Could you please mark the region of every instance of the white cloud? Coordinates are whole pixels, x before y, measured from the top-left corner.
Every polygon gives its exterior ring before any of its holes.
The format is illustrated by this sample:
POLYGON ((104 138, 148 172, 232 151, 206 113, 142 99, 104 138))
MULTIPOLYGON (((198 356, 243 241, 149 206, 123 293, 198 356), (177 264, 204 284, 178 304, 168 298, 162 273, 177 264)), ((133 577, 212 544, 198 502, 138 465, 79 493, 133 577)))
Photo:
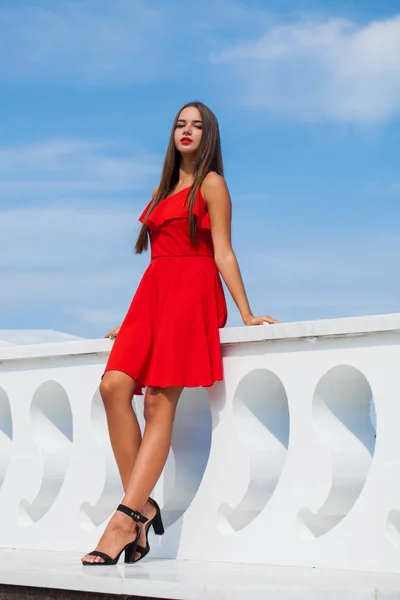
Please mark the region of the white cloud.
POLYGON ((215 68, 207 74, 230 98, 237 98, 248 108, 263 109, 276 116, 310 121, 327 120, 360 124, 383 121, 400 113, 400 14, 385 20, 377 20, 362 24, 343 19, 331 18, 319 19, 306 15, 300 20, 283 23, 266 9, 254 9, 234 0, 204 0, 202 12, 196 6, 181 0, 170 3, 140 0, 88 0, 84 2, 40 0, 29 7, 28 3, 10 8, 0 8, 0 74, 3 81, 46 79, 80 83, 84 85, 169 80, 187 81, 188 67, 195 78, 202 77, 210 55, 215 68))
POLYGON ((118 240, 123 241, 132 236, 132 241, 137 228, 137 218, 139 207, 129 207, 114 202, 107 205, 87 206, 35 206, 31 208, 1 210, 0 233, 1 246, 0 267, 4 269, 15 269, 17 274, 22 269, 29 271, 36 269, 58 269, 78 267, 84 264, 89 268, 104 261, 109 262, 108 255, 119 246, 118 240))
POLYGON ((88 323, 99 324, 103 326, 108 323, 115 326, 121 321, 121 312, 116 310, 108 310, 104 309, 98 310, 90 310, 85 309, 81 310, 77 309, 79 310, 70 311, 70 314, 78 317, 84 321, 88 323))
POLYGON ((116 315, 123 317, 148 258, 133 256, 133 248, 139 228, 137 218, 149 199, 150 190, 159 175, 159 157, 141 154, 131 155, 122 147, 91 140, 50 140, 36 144, 0 148, 0 299, 0 311, 5 328, 28 327, 68 330, 83 335, 98 335, 112 324, 116 315))
POLYGON ((370 181, 366 186, 366 191, 370 194, 378 196, 395 196, 393 197, 399 196, 400 192, 400 181, 396 181, 386 182, 385 183, 376 181, 370 181))
POLYGON ((239 95, 243 104, 250 108, 265 109, 276 115, 311 121, 325 119, 343 122, 365 123, 382 121, 400 113, 400 14, 390 19, 373 21, 365 25, 358 25, 347 20, 329 19, 324 21, 305 18, 299 22, 271 26, 262 36, 252 41, 238 44, 213 56, 215 64, 223 63, 226 77, 236 79, 239 95))
MULTIPOLYGON (((11 329, 17 327, 50 328, 86 336, 101 336, 122 320, 149 259, 149 255, 135 256, 132 250, 139 227, 137 217, 144 204, 144 199, 131 208, 123 204, 67 206, 48 206, 0 211, 0 310, 3 328, 11 329)), ((285 242, 274 240, 269 251, 270 240, 266 239, 258 254, 244 249, 238 256, 252 308, 256 313, 269 314, 281 320, 296 320, 366 314, 397 312, 400 295, 400 286, 397 274, 399 269, 400 237, 365 231, 356 235, 324 237, 306 235, 285 242)), ((238 312, 230 299, 230 325, 241 324, 238 312)))
POLYGON ((161 0, 86 0, 82 2, 67 0, 56 2, 49 0, 22 0, 7 7, 0 6, 0 74, 4 80, 54 80, 88 85, 168 80, 181 80, 188 84, 188 72, 198 80, 200 70, 208 67, 207 51, 219 48, 222 39, 242 39, 258 32, 271 17, 263 10, 249 9, 244 2, 233 0, 203 0, 201 5, 183 0, 168 2, 161 0))
POLYGON ((137 257, 132 253, 139 227, 137 217, 144 201, 131 208, 123 204, 68 206, 43 206, 30 209, 13 209, 0 211, 0 312, 5 329, 18 326, 67 330, 83 335, 101 334, 103 327, 108 327, 117 317, 122 318, 148 260, 148 255, 137 257), (17 325, 9 325, 9 318, 17 319, 17 325))
POLYGON ((0 147, 0 194, 3 199, 12 194, 25 195, 33 195, 50 193, 54 196, 55 191, 61 194, 72 192, 104 192, 140 189, 150 185, 159 174, 160 160, 158 156, 142 153, 131 155, 116 145, 90 140, 58 139, 44 141, 36 144, 7 147, 0 147))
POLYGON ((253 310, 258 313, 266 313, 283 320, 297 320, 369 314, 376 314, 398 312, 400 299, 400 283, 397 275, 400 263, 400 236, 372 230, 345 235, 341 234, 327 236, 311 235, 297 236, 295 240, 288 240, 278 248, 276 240, 270 250, 257 254, 244 252, 241 263, 253 310))
POLYGON ((157 3, 151 6, 144 0, 96 0, 52 2, 47 0, 41 0, 30 5, 0 8, 0 73, 6 78, 47 78, 79 81, 85 84, 159 79, 174 71, 174 64, 169 62, 169 58, 179 59, 179 54, 174 51, 174 38, 171 31, 168 6, 157 3))

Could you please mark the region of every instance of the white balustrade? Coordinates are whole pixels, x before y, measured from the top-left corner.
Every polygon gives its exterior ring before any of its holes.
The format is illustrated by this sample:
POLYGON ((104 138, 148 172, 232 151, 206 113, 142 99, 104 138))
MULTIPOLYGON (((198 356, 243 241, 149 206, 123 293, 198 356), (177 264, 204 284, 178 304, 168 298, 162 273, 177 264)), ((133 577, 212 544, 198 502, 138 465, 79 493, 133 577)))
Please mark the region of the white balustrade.
MULTIPOLYGON (((167 533, 161 538, 151 538, 152 556, 230 562, 400 572, 400 314, 242 328, 229 328, 221 331, 225 380, 209 389, 185 390, 179 403, 170 456, 154 494, 162 506, 167 533)), ((112 343, 108 339, 0 348, 0 546, 14 548, 88 551, 93 549, 107 521, 123 494, 108 438, 105 414, 97 387, 112 343)), ((143 397, 135 397, 136 410, 143 426, 143 397)))

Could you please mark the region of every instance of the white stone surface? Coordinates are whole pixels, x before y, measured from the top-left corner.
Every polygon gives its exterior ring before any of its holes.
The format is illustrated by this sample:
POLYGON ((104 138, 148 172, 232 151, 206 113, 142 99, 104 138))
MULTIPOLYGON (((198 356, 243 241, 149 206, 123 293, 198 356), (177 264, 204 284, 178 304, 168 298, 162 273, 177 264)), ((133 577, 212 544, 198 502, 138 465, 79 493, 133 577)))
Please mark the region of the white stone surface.
MULTIPOLYGON (((152 556, 187 560, 309 567, 400 573, 400 314, 221 330, 226 381, 208 389, 185 390, 179 405, 171 453, 163 476, 154 493, 161 503, 167 530, 162 539, 152 539, 152 556)), ((0 349, 0 541, 1 547, 85 552, 93 548, 122 493, 108 439, 104 412, 97 389, 112 341, 106 340, 82 341, 0 349)), ((142 398, 134 398, 141 419, 142 398)))
POLYGON ((400 596, 400 575, 320 570, 306 568, 272 567, 268 566, 186 561, 146 559, 136 565, 121 565, 110 567, 84 567, 80 565, 80 554, 70 553, 34 551, 0 550, 0 582, 4 584, 35 586, 79 591, 134 595, 179 600, 263 600, 398 600, 400 596))

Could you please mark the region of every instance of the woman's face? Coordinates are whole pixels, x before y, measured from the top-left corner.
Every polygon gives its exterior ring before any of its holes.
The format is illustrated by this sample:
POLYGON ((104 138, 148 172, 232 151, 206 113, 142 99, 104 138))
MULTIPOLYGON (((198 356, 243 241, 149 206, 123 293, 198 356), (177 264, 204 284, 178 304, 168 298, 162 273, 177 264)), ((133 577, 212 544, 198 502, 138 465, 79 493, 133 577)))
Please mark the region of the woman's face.
POLYGON ((189 155, 195 153, 199 148, 202 136, 202 130, 203 126, 200 112, 197 108, 190 106, 183 109, 179 115, 179 116, 174 134, 174 140, 176 148, 180 153, 189 155))

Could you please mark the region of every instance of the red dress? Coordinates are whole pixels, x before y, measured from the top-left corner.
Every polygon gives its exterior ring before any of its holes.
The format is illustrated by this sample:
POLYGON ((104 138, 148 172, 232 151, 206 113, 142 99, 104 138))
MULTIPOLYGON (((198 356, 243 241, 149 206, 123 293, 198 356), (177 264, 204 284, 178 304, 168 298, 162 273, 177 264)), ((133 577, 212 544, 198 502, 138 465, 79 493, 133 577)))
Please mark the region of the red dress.
MULTIPOLYGON (((225 325, 227 318, 227 309, 222 285, 214 259, 210 222, 205 202, 199 190, 193 212, 197 217, 197 245, 192 246, 189 236, 188 210, 185 202, 189 187, 159 202, 146 221, 150 231, 151 261, 142 278, 111 351, 105 372, 113 370, 122 371, 138 381, 138 388, 134 394, 142 394, 142 387, 149 386, 160 387, 177 386, 190 387, 209 386, 223 378, 219 333, 219 328, 225 325)), ((144 222, 149 204, 138 220, 144 222)))

